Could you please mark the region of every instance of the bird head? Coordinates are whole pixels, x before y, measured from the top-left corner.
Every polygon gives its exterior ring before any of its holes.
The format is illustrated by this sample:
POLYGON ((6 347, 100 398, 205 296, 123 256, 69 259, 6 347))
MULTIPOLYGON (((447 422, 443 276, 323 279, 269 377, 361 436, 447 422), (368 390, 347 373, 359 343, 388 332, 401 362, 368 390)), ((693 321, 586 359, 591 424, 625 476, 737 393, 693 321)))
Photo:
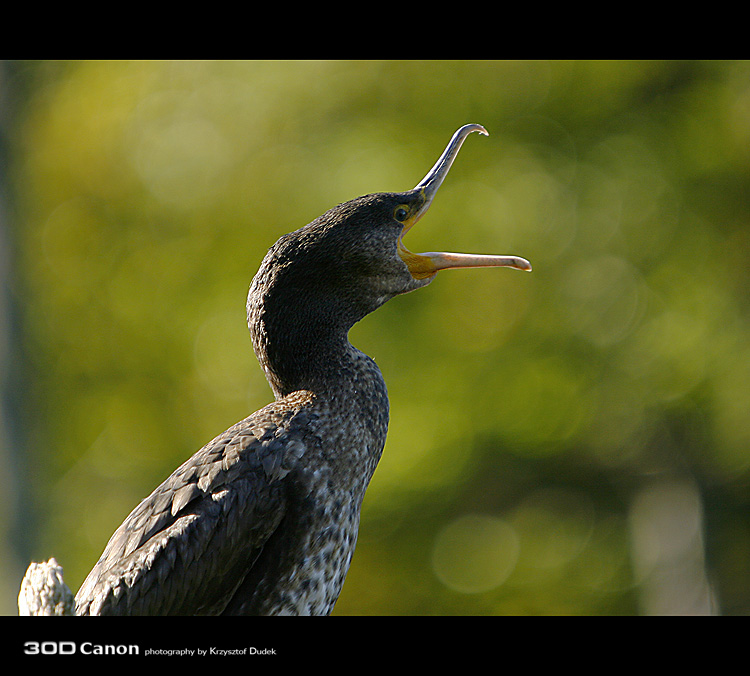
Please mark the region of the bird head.
POLYGON ((303 228, 281 238, 270 250, 267 262, 273 264, 274 274, 294 281, 288 286, 337 299, 355 311, 351 319, 356 321, 396 295, 411 291, 429 284, 440 270, 451 268, 508 267, 531 271, 529 262, 517 256, 464 254, 443 252, 413 253, 404 244, 404 236, 426 213, 466 137, 474 131, 487 135, 486 129, 479 124, 467 124, 455 133, 435 165, 415 188, 402 193, 379 193, 362 196, 336 206, 303 228))

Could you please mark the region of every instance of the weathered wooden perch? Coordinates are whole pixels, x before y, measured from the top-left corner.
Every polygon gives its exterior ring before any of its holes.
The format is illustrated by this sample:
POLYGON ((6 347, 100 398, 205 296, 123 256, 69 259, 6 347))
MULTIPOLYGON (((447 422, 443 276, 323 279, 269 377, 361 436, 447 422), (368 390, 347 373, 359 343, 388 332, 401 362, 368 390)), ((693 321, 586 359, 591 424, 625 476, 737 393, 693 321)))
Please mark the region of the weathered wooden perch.
POLYGON ((44 563, 31 563, 22 581, 18 600, 19 616, 75 616, 75 603, 74 596, 63 580, 63 569, 53 557, 44 563))

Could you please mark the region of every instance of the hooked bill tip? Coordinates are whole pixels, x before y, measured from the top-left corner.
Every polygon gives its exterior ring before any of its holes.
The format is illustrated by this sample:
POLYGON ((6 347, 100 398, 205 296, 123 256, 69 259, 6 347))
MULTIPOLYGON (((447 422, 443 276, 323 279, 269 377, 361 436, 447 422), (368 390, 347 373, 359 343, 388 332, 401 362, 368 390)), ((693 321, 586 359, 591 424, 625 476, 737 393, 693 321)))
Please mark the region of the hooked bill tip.
POLYGON ((483 125, 478 124, 474 123, 470 123, 462 126, 458 129, 454 135, 454 137, 467 136, 471 133, 475 131, 485 136, 489 136, 489 133, 483 125))
POLYGON ((516 263, 515 267, 520 270, 531 272, 532 270, 532 266, 529 261, 523 258, 516 257, 515 263, 516 263))

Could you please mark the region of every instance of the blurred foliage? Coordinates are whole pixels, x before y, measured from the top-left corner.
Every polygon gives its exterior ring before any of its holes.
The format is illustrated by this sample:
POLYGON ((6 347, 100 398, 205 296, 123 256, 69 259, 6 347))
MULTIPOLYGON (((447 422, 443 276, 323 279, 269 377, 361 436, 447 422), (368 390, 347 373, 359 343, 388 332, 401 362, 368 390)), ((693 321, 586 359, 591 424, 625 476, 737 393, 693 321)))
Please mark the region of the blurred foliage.
POLYGON ((34 511, 22 514, 31 545, 19 555, 18 582, 29 559, 57 558, 75 591, 126 514, 182 461, 218 433, 268 402, 272 395, 252 354, 243 312, 248 285, 268 245, 335 204, 369 192, 410 189, 423 177, 459 125, 480 122, 491 136, 470 136, 427 217, 408 236, 411 249, 518 254, 533 262, 533 274, 499 270, 445 271, 426 289, 395 299, 353 328, 351 341, 378 361, 389 386, 392 415, 388 444, 365 500, 359 544, 336 614, 622 614, 660 612, 750 612, 750 322, 750 62, 377 62, 14 62, 9 82, 17 97, 10 149, 15 222, 12 237, 25 364, 23 447, 34 511))

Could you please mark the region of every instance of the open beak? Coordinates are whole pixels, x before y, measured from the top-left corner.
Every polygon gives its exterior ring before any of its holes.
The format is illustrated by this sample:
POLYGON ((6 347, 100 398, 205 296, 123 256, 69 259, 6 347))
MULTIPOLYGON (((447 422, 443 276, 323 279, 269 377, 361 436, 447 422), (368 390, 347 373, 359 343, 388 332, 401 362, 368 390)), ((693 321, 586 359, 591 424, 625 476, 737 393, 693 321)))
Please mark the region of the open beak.
POLYGON ((450 268, 495 267, 512 267, 520 270, 531 271, 531 264, 521 257, 501 255, 485 255, 437 252, 432 252, 417 254, 411 252, 403 245, 403 237, 428 209, 436 193, 446 176, 459 150, 467 136, 475 131, 488 136, 488 132, 480 124, 468 124, 457 130, 444 151, 433 167, 413 190, 421 192, 424 198, 423 204, 406 222, 398 241, 398 253, 415 279, 423 279, 433 276, 440 270, 450 268))

